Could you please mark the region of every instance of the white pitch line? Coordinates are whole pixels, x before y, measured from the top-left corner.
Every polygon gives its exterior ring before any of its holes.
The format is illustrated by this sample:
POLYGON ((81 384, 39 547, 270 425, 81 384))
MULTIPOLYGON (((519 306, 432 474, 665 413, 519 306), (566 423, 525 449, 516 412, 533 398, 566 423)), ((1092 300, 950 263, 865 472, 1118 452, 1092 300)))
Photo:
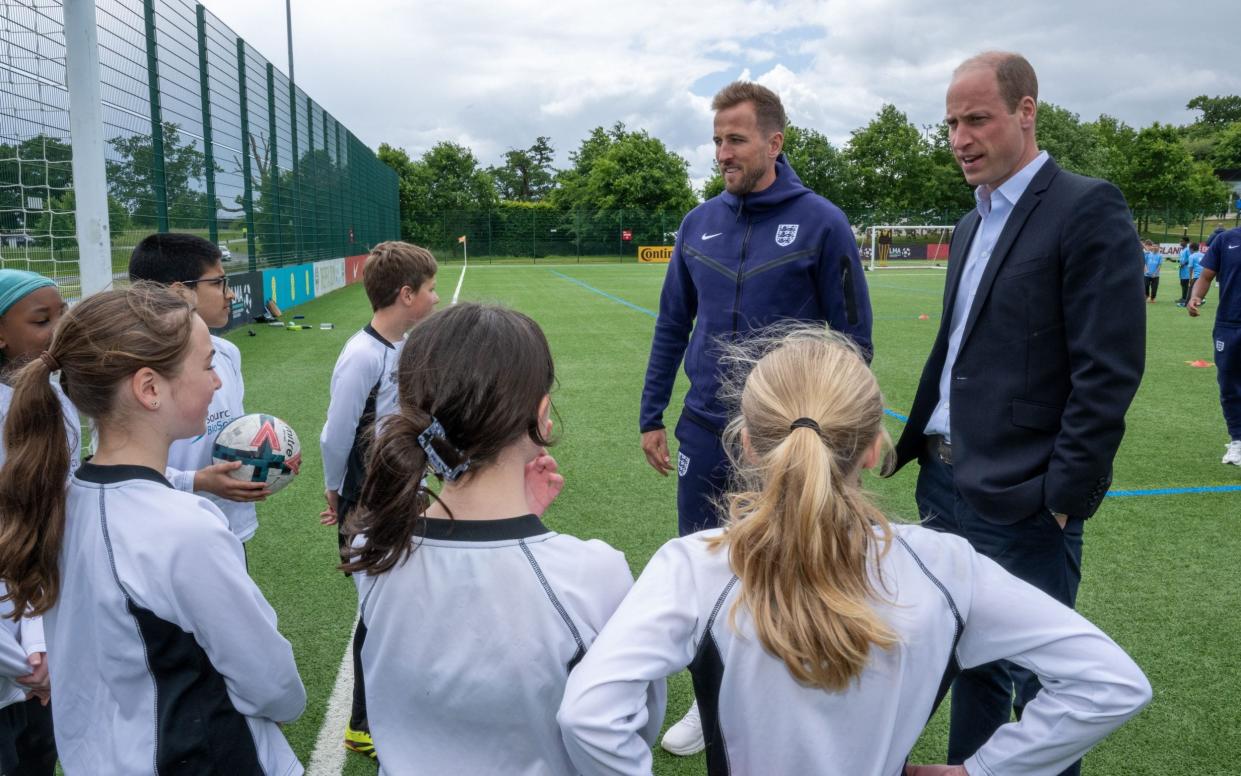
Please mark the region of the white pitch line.
POLYGON ((459 296, 463 283, 468 264, 468 260, 463 262, 462 268, 457 285, 452 298, 451 303, 453 305, 457 304, 459 296))
POLYGON ((340 776, 344 767, 346 751, 343 745, 344 730, 348 723, 351 710, 353 682, 352 639, 357 626, 355 620, 335 682, 309 764, 305 772, 306 776, 340 776))

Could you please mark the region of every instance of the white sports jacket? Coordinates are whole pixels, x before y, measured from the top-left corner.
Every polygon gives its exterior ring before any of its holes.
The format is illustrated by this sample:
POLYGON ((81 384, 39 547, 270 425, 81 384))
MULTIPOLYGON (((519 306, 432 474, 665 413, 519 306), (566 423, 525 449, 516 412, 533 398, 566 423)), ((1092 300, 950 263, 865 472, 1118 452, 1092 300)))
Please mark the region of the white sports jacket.
POLYGON ((276 724, 299 717, 306 699, 289 644, 277 631, 275 614, 245 571, 243 548, 211 501, 173 489, 158 472, 139 466, 101 466, 85 463, 70 481, 64 543, 60 556, 61 592, 58 601, 45 617, 56 739, 61 762, 68 776, 107 776, 111 774, 213 774, 283 776, 301 774, 303 770, 276 724))
POLYGON ((894 526, 897 538, 881 562, 881 615, 901 638, 896 648, 873 652, 870 663, 845 692, 834 693, 797 684, 781 661, 763 649, 743 608, 738 614, 738 633, 728 623, 741 584, 730 568, 726 548, 710 553, 704 540, 719 529, 669 541, 654 557, 569 680, 559 716, 571 758, 583 774, 651 774, 651 753, 638 731, 650 723, 643 698, 647 684, 689 667, 703 720, 709 774, 836 774, 851 776, 898 776, 930 714, 950 657, 966 668, 1005 658, 1032 670, 1043 682, 1043 691, 1025 708, 1022 720, 1002 726, 965 766, 975 776, 1054 776, 1148 703, 1152 692, 1143 674, 1123 650, 1081 616, 977 554, 963 539, 914 526, 894 526))

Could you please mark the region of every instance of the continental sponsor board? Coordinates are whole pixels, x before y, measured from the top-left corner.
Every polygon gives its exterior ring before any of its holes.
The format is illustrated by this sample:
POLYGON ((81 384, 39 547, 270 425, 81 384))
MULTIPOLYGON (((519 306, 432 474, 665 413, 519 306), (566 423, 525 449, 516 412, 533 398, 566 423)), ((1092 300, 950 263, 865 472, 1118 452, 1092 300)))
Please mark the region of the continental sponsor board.
POLYGON ((671 258, 673 250, 673 246, 640 246, 638 249, 638 260, 642 263, 668 263, 671 258))

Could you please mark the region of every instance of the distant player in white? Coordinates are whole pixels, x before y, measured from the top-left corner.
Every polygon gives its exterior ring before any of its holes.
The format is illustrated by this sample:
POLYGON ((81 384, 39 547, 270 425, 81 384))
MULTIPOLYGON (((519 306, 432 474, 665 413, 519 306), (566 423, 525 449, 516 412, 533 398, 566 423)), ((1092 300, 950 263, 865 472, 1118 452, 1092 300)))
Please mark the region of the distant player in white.
MULTIPOLYGON (((0 773, 22 776, 52 776, 57 759, 50 709, 47 705, 50 691, 42 617, 35 616, 14 618, 11 604, 0 605, 0 679, 0 773)), ((8 414, 13 394, 11 383, 21 369, 49 346, 54 328, 67 307, 53 281, 37 273, 12 269, 0 269, 0 427, 8 414)), ((51 386, 61 404, 69 450, 69 472, 75 470, 80 461, 81 430, 78 413, 54 381, 51 386)), ((0 466, 4 460, 4 450, 0 444, 0 466)), ((0 582, 0 595, 8 590, 0 582)))
POLYGON ((220 384, 212 367, 214 354, 207 326, 176 291, 140 283, 129 290, 101 292, 82 300, 61 319, 49 348, 18 373, 6 427, 6 462, 0 470, 0 578, 8 587, 14 610, 45 614, 53 715, 61 764, 67 774, 190 773, 300 774, 303 770, 277 726, 299 716, 306 699, 289 643, 277 632, 275 614, 245 571, 243 546, 210 500, 173 489, 163 476, 171 441, 202 434, 212 396, 220 384), (97 453, 72 476, 67 494, 62 484, 70 468, 64 413, 47 379, 55 371, 71 402, 97 425, 97 453))
MULTIPOLYGON (((246 482, 229 476, 229 472, 241 466, 241 462, 213 463, 212 449, 216 436, 228 423, 244 414, 244 389, 240 352, 232 342, 213 335, 212 342, 216 353, 214 367, 222 385, 211 399, 205 431, 193 437, 175 441, 170 449, 165 477, 179 490, 205 494, 226 516, 231 531, 243 542, 250 541, 259 525, 254 502, 264 500, 270 493, 263 482, 246 482)), ((196 235, 177 233, 158 233, 147 236, 134 247, 129 264, 130 281, 148 281, 166 285, 183 292, 195 306, 197 313, 210 328, 222 328, 228 324, 234 299, 218 246, 196 235)))
MULTIPOLYGON (((436 289, 437 262, 425 248, 402 242, 390 241, 374 246, 363 268, 363 285, 374 314, 370 322, 346 343, 335 365, 330 384, 330 401, 320 440, 324 471, 326 508, 320 515, 321 524, 338 526, 338 547, 344 559, 347 519, 360 497, 364 483, 367 450, 381 420, 397 410, 396 365, 409 328, 430 314, 439 299, 436 289)), ((343 736, 346 749, 374 758, 374 748, 369 734, 360 653, 367 630, 361 621, 354 635, 354 683, 351 716, 343 736)))
MULTIPOLYGON (((547 529, 539 517, 564 484, 546 450, 551 430, 549 393, 554 383, 554 367, 545 337, 533 320, 513 310, 463 303, 437 313, 412 330, 399 366, 400 407, 386 422, 369 458, 369 475, 352 526, 365 538, 353 547, 349 569, 364 572, 361 615, 369 631, 362 652, 368 709, 381 774, 504 774, 508 776, 574 776, 577 772, 566 753, 555 717, 566 682, 633 580, 624 555, 598 540, 585 541, 547 529), (436 496, 422 478, 428 469, 443 484, 436 496)), ((654 740, 664 699, 662 681, 640 691, 656 722, 641 730, 645 747, 654 740)))
POLYGON ((746 377, 737 416, 726 432, 744 485, 730 494, 727 526, 672 540, 658 552, 570 678, 559 715, 570 755, 582 774, 650 774, 651 752, 638 732, 653 723, 643 699, 648 685, 688 666, 703 717, 708 774, 968 775, 1053 776, 1143 707, 1152 695, 1145 677, 1125 652, 1084 618, 975 552, 963 539, 914 526, 891 525, 861 490, 860 471, 879 464, 885 443, 882 396, 857 347, 820 329, 799 331, 776 341, 746 377), (945 690, 954 664, 972 666, 1004 657, 1037 673, 1045 689, 1025 708, 1021 721, 1003 725, 964 766, 904 766, 908 756, 945 690))

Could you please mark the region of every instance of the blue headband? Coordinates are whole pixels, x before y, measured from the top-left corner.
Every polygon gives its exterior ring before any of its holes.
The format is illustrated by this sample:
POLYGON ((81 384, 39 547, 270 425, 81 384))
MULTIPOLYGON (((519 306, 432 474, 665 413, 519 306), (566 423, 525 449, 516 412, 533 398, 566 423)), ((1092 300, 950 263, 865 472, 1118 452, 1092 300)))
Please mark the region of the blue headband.
POLYGON ((0 316, 5 315, 13 305, 34 291, 41 288, 56 285, 54 281, 37 273, 22 270, 10 269, 0 269, 0 316))

